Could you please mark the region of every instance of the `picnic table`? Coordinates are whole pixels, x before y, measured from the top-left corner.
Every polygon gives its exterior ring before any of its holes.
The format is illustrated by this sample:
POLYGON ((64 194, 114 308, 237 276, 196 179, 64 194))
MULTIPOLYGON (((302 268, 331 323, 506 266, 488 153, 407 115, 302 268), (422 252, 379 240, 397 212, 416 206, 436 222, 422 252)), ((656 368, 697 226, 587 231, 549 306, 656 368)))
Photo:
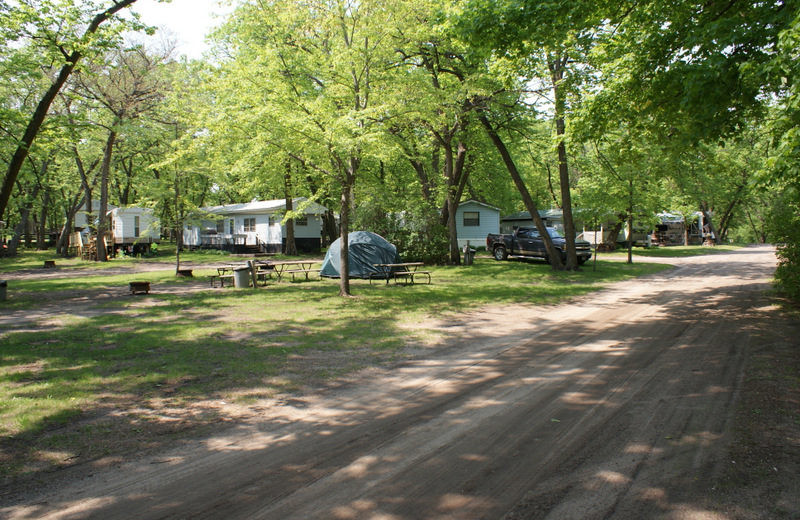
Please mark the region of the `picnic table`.
MULTIPOLYGON (((284 275, 291 274, 293 282, 296 275, 303 274, 306 280, 309 280, 309 274, 318 270, 311 267, 321 260, 288 260, 284 261, 256 260, 251 262, 256 271, 255 275, 257 280, 261 280, 265 286, 267 281, 274 274, 279 282, 284 275)), ((231 263, 217 266, 217 275, 210 275, 210 282, 212 287, 216 287, 216 281, 219 280, 221 288, 225 286, 225 280, 229 281, 232 286, 234 282, 234 271, 239 269, 248 268, 249 263, 231 263)))
POLYGON ((275 273, 279 282, 284 274, 291 274, 293 282, 295 278, 295 275, 304 274, 306 280, 309 280, 309 273, 318 271, 318 269, 311 268, 313 265, 321 262, 318 260, 289 260, 285 261, 268 261, 264 262, 271 266, 275 273))
POLYGON ((394 279, 396 284, 400 278, 405 283, 415 284, 415 276, 423 276, 427 277, 427 283, 431 284, 431 275, 429 271, 419 270, 420 267, 424 266, 424 262, 406 262, 404 263, 388 263, 372 264, 378 269, 378 273, 371 273, 369 278, 371 284, 373 279, 385 279, 387 286, 390 279, 394 279))

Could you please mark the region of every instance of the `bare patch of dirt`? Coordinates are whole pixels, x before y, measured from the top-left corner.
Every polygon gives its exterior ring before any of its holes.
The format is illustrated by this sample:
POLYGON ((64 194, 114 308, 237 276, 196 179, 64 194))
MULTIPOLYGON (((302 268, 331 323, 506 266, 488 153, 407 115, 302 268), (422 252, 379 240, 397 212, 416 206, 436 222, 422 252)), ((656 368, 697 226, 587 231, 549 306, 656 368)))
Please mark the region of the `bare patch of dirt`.
POLYGON ((724 470, 714 488, 722 497, 723 511, 731 517, 744 519, 763 518, 800 518, 800 351, 796 340, 800 335, 800 310, 784 301, 785 313, 776 305, 763 308, 764 322, 770 325, 759 330, 760 339, 750 351, 733 428, 733 437, 727 457, 723 462, 724 470))

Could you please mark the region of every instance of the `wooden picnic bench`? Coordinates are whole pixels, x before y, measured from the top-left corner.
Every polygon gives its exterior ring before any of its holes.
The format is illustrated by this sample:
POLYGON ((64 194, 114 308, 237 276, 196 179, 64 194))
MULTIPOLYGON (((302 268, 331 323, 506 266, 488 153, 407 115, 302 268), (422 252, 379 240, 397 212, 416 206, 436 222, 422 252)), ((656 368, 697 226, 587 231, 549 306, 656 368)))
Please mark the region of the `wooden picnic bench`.
POLYGON ((218 279, 220 283, 220 287, 224 287, 226 279, 230 281, 230 285, 233 285, 233 281, 234 275, 232 274, 219 274, 215 275, 209 275, 210 283, 211 287, 216 287, 216 282, 218 279))
POLYGON ((287 261, 268 262, 273 268, 279 282, 285 274, 291 274, 293 282, 296 276, 302 273, 305 277, 306 281, 310 280, 309 275, 314 272, 318 272, 319 269, 311 267, 316 263, 320 262, 317 260, 291 260, 287 261))
POLYGON ((373 279, 386 280, 387 285, 392 278, 397 284, 399 280, 404 280, 403 284, 412 284, 416 283, 415 277, 419 276, 423 276, 427 278, 427 283, 431 284, 431 272, 418 269, 425 264, 421 262, 407 262, 404 263, 373 264, 379 271, 375 273, 370 273, 369 279, 371 284, 373 279))
POLYGON ((210 283, 211 287, 216 287, 216 282, 218 279, 221 287, 225 287, 225 281, 228 280, 231 286, 234 284, 234 279, 233 270, 235 266, 234 264, 216 266, 217 271, 216 275, 209 275, 210 283))
POLYGON ((267 280, 271 279, 275 270, 270 261, 256 261, 253 263, 253 267, 255 270, 255 282, 262 281, 262 286, 266 286, 267 280))

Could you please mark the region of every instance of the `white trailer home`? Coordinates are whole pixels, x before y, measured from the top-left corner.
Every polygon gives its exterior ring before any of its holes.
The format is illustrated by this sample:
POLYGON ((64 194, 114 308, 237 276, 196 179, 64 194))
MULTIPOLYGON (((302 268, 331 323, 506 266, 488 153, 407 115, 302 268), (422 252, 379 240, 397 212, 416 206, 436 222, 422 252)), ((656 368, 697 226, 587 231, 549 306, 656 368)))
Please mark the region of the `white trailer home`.
POLYGON ((487 234, 495 234, 499 233, 500 227, 500 209, 480 202, 469 200, 459 204, 456 213, 456 221, 458 245, 461 250, 468 242, 472 248, 479 247, 485 247, 487 234))
POLYGON ((110 228, 113 238, 114 247, 128 254, 137 255, 149 252, 152 243, 158 242, 160 238, 160 220, 156 218, 151 208, 137 207, 127 207, 125 208, 115 208, 109 211, 110 223, 110 228))
MULTIPOLYGON (((277 199, 202 208, 196 218, 183 227, 183 245, 190 248, 222 249, 236 253, 280 253, 284 248, 286 229, 282 221, 286 211, 285 199, 277 199)), ((295 241, 298 251, 309 252, 319 252, 321 248, 322 215, 327 211, 325 207, 304 198, 298 198, 293 201, 294 212, 299 212, 303 215, 294 218, 294 229, 295 241)))
MULTIPOLYGON (((100 205, 100 200, 92 200, 91 205, 92 209, 90 213, 85 202, 84 203, 75 214, 74 227, 76 232, 80 232, 85 240, 91 235, 93 228, 96 228, 97 224, 100 205)), ((112 204, 107 204, 107 210, 110 211, 118 207, 112 204)))

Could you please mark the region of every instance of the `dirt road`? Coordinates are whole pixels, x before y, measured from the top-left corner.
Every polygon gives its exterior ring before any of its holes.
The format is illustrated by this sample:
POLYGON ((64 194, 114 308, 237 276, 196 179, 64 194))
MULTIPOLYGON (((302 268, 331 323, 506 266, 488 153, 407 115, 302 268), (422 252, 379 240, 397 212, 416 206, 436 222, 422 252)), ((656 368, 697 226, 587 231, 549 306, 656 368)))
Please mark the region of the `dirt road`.
POLYGON ((642 280, 628 282, 572 303, 553 307, 497 308, 425 325, 448 331, 448 343, 389 371, 371 368, 354 381, 312 396, 276 403, 260 420, 143 460, 100 471, 0 508, 0 517, 12 519, 67 518, 385 519, 504 518, 592 519, 611 518, 728 519, 710 484, 730 461, 724 458, 747 350, 770 318, 762 294, 776 265, 772 248, 760 247, 681 261, 676 269, 642 280))

